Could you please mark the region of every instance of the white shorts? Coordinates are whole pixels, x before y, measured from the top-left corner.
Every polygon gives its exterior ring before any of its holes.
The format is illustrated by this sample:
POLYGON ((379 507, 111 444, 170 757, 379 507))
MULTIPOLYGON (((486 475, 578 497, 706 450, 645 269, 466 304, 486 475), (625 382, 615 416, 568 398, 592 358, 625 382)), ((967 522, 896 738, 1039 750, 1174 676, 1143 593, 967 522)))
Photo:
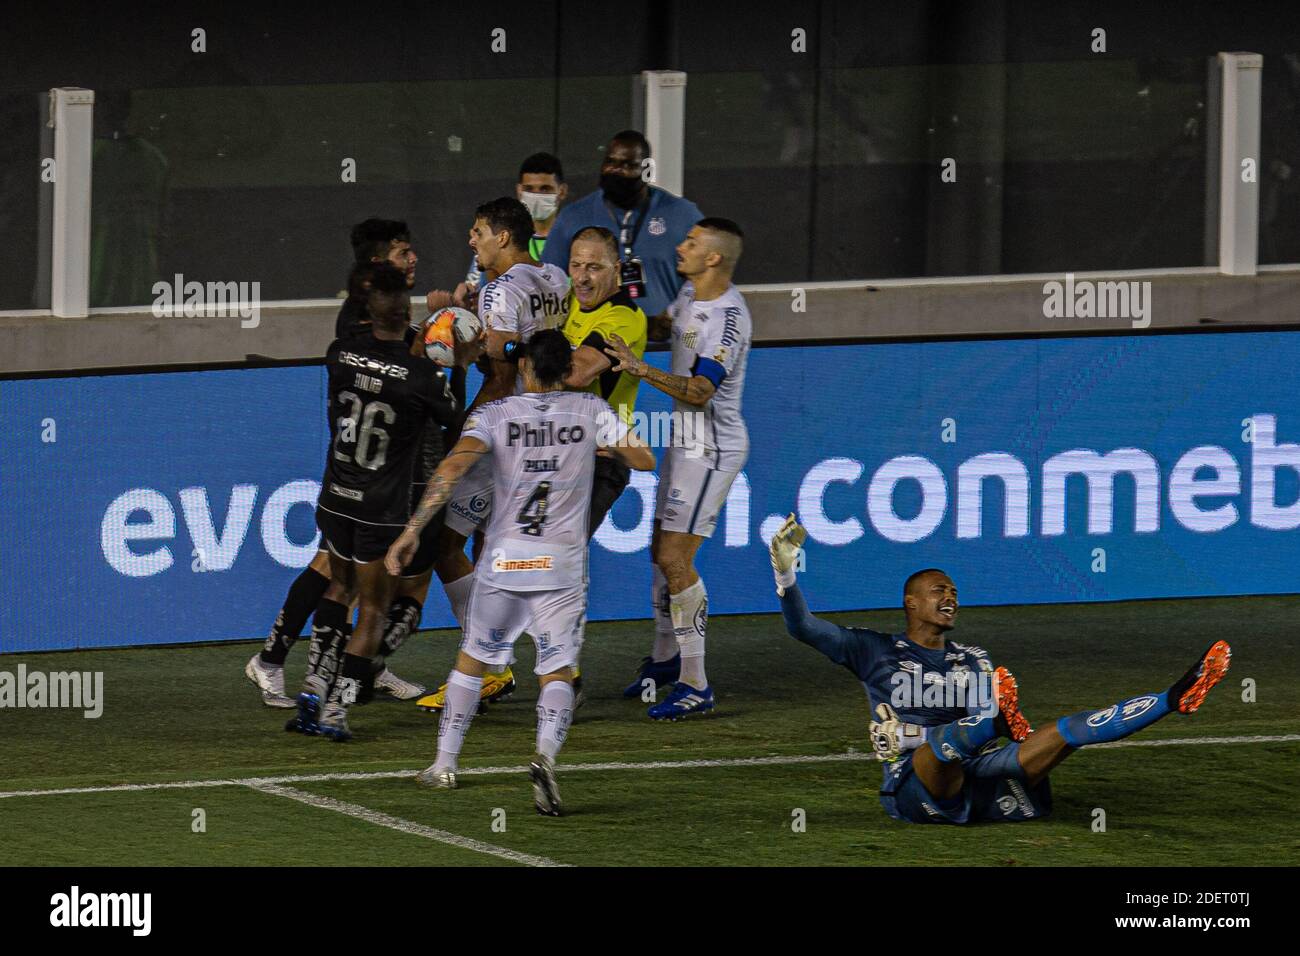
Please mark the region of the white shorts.
POLYGON ((494 485, 490 457, 484 454, 456 484, 453 496, 447 501, 444 525, 467 538, 471 538, 475 531, 484 529, 491 513, 494 485))
POLYGON ((655 518, 663 530, 692 534, 707 538, 712 536, 720 512, 738 472, 717 470, 709 467, 702 458, 687 457, 683 448, 673 447, 668 450, 662 461, 658 483, 655 518))
POLYGON ((500 670, 513 661, 513 645, 525 630, 532 636, 537 650, 535 674, 544 675, 565 667, 576 667, 583 642, 587 604, 587 590, 585 585, 543 591, 506 591, 475 580, 467 606, 465 631, 461 648, 466 654, 496 670, 500 670))

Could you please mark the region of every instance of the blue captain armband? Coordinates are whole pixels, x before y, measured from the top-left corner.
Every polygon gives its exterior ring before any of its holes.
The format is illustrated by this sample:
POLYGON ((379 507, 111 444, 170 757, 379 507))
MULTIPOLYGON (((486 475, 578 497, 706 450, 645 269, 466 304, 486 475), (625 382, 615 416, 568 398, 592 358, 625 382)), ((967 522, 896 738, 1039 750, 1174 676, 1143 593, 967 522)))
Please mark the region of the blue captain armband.
POLYGON ((692 369, 692 375, 702 376, 709 380, 716 390, 725 378, 727 374, 726 369, 718 362, 701 356, 697 358, 692 369))

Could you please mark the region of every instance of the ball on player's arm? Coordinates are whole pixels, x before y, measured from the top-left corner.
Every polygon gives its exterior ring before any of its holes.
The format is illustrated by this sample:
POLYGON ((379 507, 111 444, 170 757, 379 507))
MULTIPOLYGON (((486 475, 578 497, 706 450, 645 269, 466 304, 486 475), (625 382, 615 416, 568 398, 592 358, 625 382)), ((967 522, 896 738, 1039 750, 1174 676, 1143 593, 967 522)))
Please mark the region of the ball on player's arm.
POLYGON ((425 355, 440 366, 449 367, 456 365, 456 347, 458 342, 463 345, 477 341, 484 330, 481 321, 473 312, 457 307, 448 307, 435 312, 425 322, 422 334, 425 355))

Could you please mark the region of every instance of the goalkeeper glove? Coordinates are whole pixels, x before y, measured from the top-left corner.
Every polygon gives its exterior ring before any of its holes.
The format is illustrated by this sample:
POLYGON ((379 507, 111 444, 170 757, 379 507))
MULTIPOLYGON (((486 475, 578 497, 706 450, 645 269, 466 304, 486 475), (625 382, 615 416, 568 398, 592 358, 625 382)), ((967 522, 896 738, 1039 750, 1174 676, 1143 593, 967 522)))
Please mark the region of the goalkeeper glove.
POLYGON ((881 703, 876 708, 875 712, 878 719, 870 722, 869 733, 875 755, 880 762, 891 762, 900 759, 904 752, 913 750, 921 746, 926 740, 925 728, 918 725, 902 722, 897 713, 889 704, 881 703))
POLYGON ((802 546, 806 538, 806 530, 796 520, 793 512, 787 518, 773 538, 770 545, 770 557, 775 577, 778 595, 783 595, 786 588, 792 587, 797 579, 794 568, 802 546))

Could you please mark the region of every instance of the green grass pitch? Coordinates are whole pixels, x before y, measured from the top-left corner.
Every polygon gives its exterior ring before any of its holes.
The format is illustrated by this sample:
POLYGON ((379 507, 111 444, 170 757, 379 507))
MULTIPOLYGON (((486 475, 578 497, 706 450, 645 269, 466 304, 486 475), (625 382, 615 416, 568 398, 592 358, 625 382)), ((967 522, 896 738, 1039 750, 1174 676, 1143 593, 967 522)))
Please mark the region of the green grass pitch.
MULTIPOLYGON (((714 617, 709 624, 709 672, 720 702, 717 716, 674 724, 648 722, 642 705, 619 694, 649 643, 648 621, 589 624, 583 663, 590 701, 579 711, 562 757, 561 789, 569 814, 560 820, 536 816, 523 766, 533 748, 533 652, 526 639, 519 644, 519 692, 476 720, 462 754, 462 787, 454 792, 426 792, 404 775, 432 762, 437 718, 388 698, 353 710, 354 741, 343 746, 282 731, 288 712, 266 709, 241 673, 255 643, 5 656, 0 670, 103 670, 106 702, 99 720, 71 710, 0 710, 0 793, 187 782, 187 787, 0 796, 0 865, 497 865, 544 861, 582 865, 656 865, 679 858, 699 865, 1296 865, 1300 859, 1294 804, 1300 738, 1300 596, 1112 604, 963 609, 954 639, 983 646, 1018 675, 1025 712, 1037 723, 1167 686, 1211 640, 1227 636, 1234 648, 1232 671, 1195 716, 1173 715, 1118 747, 1076 753, 1052 774, 1056 810, 1049 820, 1012 825, 920 826, 888 819, 876 799, 879 769, 866 755, 867 703, 854 677, 788 637, 777 615, 714 617), (298 797, 242 784, 197 786, 198 782, 305 776, 328 778, 278 782, 298 797), (1294 739, 1146 746, 1156 740, 1263 737, 1294 739), (719 761, 717 766, 590 766, 696 761, 719 761), (1094 831, 1095 810, 1105 810, 1105 832, 1094 831), (1253 680, 1255 701, 1243 700, 1245 678, 1253 680)), ((407 678, 440 683, 453 659, 456 634, 438 630, 415 635, 392 663, 407 678)), ((828 614, 829 619, 895 631, 902 624, 900 612, 828 614)), ((290 691, 295 690, 307 652, 304 640, 289 658, 290 691)))

